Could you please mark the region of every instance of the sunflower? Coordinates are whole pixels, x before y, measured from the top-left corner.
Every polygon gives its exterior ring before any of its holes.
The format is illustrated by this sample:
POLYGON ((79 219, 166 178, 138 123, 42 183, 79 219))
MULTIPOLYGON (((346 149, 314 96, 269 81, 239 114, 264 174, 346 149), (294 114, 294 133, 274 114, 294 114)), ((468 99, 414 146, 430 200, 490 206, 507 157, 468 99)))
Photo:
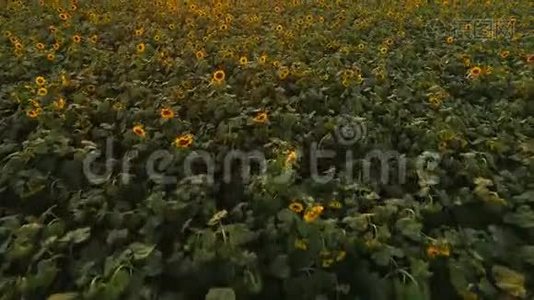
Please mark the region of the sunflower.
POLYGON ((197 51, 196 51, 195 55, 198 60, 200 60, 204 58, 205 58, 205 52, 203 50, 199 50, 197 51))
POLYGON ((254 122, 257 123, 262 124, 267 122, 268 120, 268 114, 265 112, 260 112, 256 114, 256 115, 253 119, 254 122))
POLYGON ((69 17, 67 13, 60 13, 59 16, 60 19, 64 21, 66 21, 69 17))
POLYGON ((26 114, 29 118, 34 118, 38 117, 41 111, 41 109, 39 108, 35 108, 37 109, 32 109, 27 111, 26 114))
POLYGON ((96 44, 98 40, 98 36, 96 35, 92 35, 89 39, 89 40, 92 44, 96 44))
POLYGON ((381 47, 380 46, 379 51, 381 54, 386 54, 388 49, 386 48, 388 47, 381 47))
POLYGON ((48 90, 44 87, 40 87, 37 91, 37 95, 42 96, 46 96, 48 94, 48 90))
POLYGON ((480 67, 476 66, 469 69, 468 73, 468 77, 470 78, 474 78, 478 77, 481 73, 482 71, 480 67))
POLYGON ((173 143, 175 147, 180 148, 187 148, 191 146, 193 142, 193 135, 191 134, 184 134, 175 138, 174 143, 173 143))
POLYGON ((290 72, 289 68, 285 67, 282 67, 277 71, 279 79, 283 80, 287 78, 289 76, 290 72))
POLYGON ((173 24, 169 24, 168 27, 170 30, 174 30, 175 29, 175 25, 173 24))
POLYGON ((168 120, 174 118, 175 114, 173 110, 170 108, 162 108, 160 111, 160 115, 164 120, 168 120))
POLYGON ((140 29, 136 29, 134 33, 136 37, 137 36, 141 36, 144 32, 144 29, 142 28, 138 28, 140 29))
POLYGON ((16 42, 14 45, 16 50, 21 50, 23 49, 23 45, 19 42, 16 42))
POLYGON ((40 108, 41 106, 39 102, 33 99, 29 99, 28 102, 35 108, 40 108))
POLYGON ((297 152, 295 150, 292 150, 288 151, 285 161, 285 165, 288 166, 289 166, 295 163, 298 157, 297 152))
POLYGON ((303 205, 301 203, 297 202, 293 202, 289 205, 289 209, 294 212, 297 213, 301 213, 304 209, 303 205))
POLYGON ((328 203, 328 207, 332 208, 333 209, 338 209, 342 208, 342 203, 340 201, 336 200, 332 200, 328 203))
POLYGON ((62 110, 65 106, 65 101, 63 97, 60 97, 60 98, 54 101, 54 106, 56 110, 62 110))
POLYGON ((433 95, 428 99, 429 103, 432 108, 436 109, 440 107, 442 103, 442 101, 438 96, 434 95, 433 95))
POLYGON ((248 58, 245 56, 241 56, 243 57, 240 57, 239 61, 240 65, 246 65, 248 62, 248 58))
POLYGON ((214 72, 212 78, 213 76, 213 81, 216 83, 220 83, 224 81, 225 79, 225 72, 222 70, 218 70, 214 72))
POLYGON ((157 42, 161 40, 161 36, 159 34, 155 34, 157 35, 154 35, 153 40, 157 42))
POLYGON ((446 257, 450 256, 450 249, 449 245, 445 244, 441 245, 429 245, 426 250, 427 257, 434 258, 438 256, 442 256, 446 257))
POLYGON ((283 30, 283 26, 281 25, 277 25, 275 28, 275 29, 277 32, 281 32, 283 30))
POLYGON ((510 52, 511 51, 505 50, 504 50, 500 52, 500 57, 504 59, 505 59, 509 56, 510 52))
POLYGON ((44 86, 46 83, 46 79, 42 76, 37 76, 35 79, 35 83, 39 86, 44 86))
POLYGON ((314 221, 320 216, 324 209, 324 207, 323 206, 318 204, 319 205, 315 205, 312 207, 307 209, 307 210, 304 215, 304 220, 309 223, 314 221))
POLYGON ((55 59, 55 54, 51 52, 52 53, 48 53, 47 56, 47 60, 50 61, 54 61, 55 59))
POLYGON ((81 41, 81 36, 76 34, 76 36, 75 34, 72 38, 73 42, 78 43, 82 42, 81 41))
POLYGON ((264 54, 260 56, 259 59, 258 58, 260 64, 265 64, 267 61, 267 55, 264 54))
POLYGON ((146 135, 145 131, 142 125, 137 125, 133 127, 132 130, 134 133, 136 135, 140 137, 144 138, 146 135))
POLYGON ((391 39, 386 39, 385 42, 385 44, 389 46, 393 45, 393 40, 391 39))
POLYGON ((449 35, 446 39, 446 43, 448 44, 452 44, 454 41, 454 37, 450 36, 449 35))
POLYGON ((359 49, 357 50, 361 50, 360 51, 365 49, 365 45, 363 43, 359 43, 361 44, 358 44, 357 48, 359 49))
POLYGON ((37 43, 36 43, 35 47, 37 47, 35 48, 39 50, 43 50, 45 49, 45 45, 43 43, 39 42, 37 43))
POLYGON ((53 49, 57 51, 58 49, 59 51, 60 46, 61 46, 59 42, 55 42, 52 46, 53 49))
POLYGON ((139 43, 136 47, 137 53, 139 54, 144 53, 145 49, 145 44, 143 43, 139 43))

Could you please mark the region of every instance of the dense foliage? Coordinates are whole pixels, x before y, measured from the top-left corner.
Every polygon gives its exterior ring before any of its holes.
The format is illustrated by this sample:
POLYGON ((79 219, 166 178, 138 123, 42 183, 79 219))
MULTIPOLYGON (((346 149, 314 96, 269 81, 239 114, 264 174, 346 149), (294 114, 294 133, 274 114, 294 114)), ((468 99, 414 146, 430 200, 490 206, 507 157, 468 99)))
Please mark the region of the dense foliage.
POLYGON ((517 299, 532 299, 534 292, 534 45, 530 1, 451 1, 249 0, 147 1, 143 0, 75 1, 0 1, 0 98, 0 299, 517 299), (254 162, 249 179, 237 162, 225 164, 232 150, 263 154, 267 162, 254 162), (147 169, 147 161, 153 161, 155 153, 164 153, 156 165, 158 172, 177 180, 157 181, 147 169), (197 160, 189 170, 183 167, 194 153, 210 153, 212 161, 197 160), (91 174, 104 174, 108 165, 114 170, 100 181, 91 180, 91 174), (313 162, 318 149, 336 154, 313 162), (405 174, 396 170, 404 164, 405 174))

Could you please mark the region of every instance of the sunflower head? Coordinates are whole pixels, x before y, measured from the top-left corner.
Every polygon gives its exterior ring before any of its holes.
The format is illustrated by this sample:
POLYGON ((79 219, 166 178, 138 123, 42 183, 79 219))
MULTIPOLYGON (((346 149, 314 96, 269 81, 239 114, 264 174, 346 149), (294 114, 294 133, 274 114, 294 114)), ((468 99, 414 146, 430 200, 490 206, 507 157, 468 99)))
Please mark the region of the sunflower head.
POLYGON ((160 111, 160 115, 162 119, 167 120, 172 119, 174 116, 175 115, 173 110, 170 108, 162 108, 160 111))
POLYGON ((471 68, 468 73, 469 77, 474 78, 478 77, 482 73, 482 69, 480 67, 476 66, 475 66, 471 68))
POLYGON ((289 76, 290 72, 289 68, 285 67, 282 67, 277 71, 279 79, 284 80, 289 76))
POLYGON ((191 134, 183 134, 175 138, 174 143, 173 143, 175 147, 180 148, 187 148, 191 146, 193 142, 193 135, 191 134))
POLYGON ((268 120, 268 114, 265 112, 260 112, 256 114, 256 115, 253 119, 254 122, 257 123, 262 124, 267 122, 268 120))
POLYGON ((35 79, 35 83, 39 86, 44 86, 46 83, 46 79, 42 76, 37 76, 35 79))
POLYGON ((297 160, 298 156, 297 152, 294 150, 289 150, 286 156, 285 163, 286 167, 289 166, 293 165, 297 160))
POLYGON ((42 97, 47 95, 48 94, 48 90, 44 87, 40 87, 37 91, 37 95, 42 96, 42 97))
POLYGON ((81 36, 79 35, 74 35, 72 38, 72 40, 76 43, 80 43, 81 41, 81 36))
POLYGON ((132 130, 134 134, 142 138, 144 138, 146 135, 146 133, 143 126, 141 125, 137 125, 133 127, 132 130))
POLYGON ((307 209, 304 215, 304 220, 309 223, 315 221, 322 213, 324 209, 324 207, 323 206, 318 204, 319 205, 315 205, 310 208, 307 209))
POLYGON ((289 209, 294 212, 297 213, 301 213, 304 209, 303 205, 301 203, 297 202, 293 202, 289 205, 289 209))
POLYGON ((63 97, 60 98, 54 101, 54 106, 56 110, 61 110, 65 107, 65 103, 66 103, 63 97))
POLYGON ((449 35, 446 39, 447 44, 452 44, 454 41, 454 37, 450 36, 449 35))
POLYGON ((205 56, 205 54, 203 50, 199 50, 197 51, 196 51, 195 55, 198 60, 200 60, 204 58, 205 56))
POLYGON ((145 44, 143 43, 139 43, 136 47, 137 53, 140 53, 138 54, 144 53, 145 49, 145 44))
POLYGON ((35 109, 28 110, 26 113, 27 117, 31 118, 34 119, 32 118, 36 118, 40 115, 41 109, 39 108, 33 108, 35 109))
POLYGON ((212 77, 214 82, 219 83, 223 82, 225 79, 225 72, 222 70, 218 70, 214 72, 212 77))
POLYGON ((245 56, 241 56, 243 57, 240 57, 239 61, 240 65, 246 65, 248 62, 248 58, 245 56))

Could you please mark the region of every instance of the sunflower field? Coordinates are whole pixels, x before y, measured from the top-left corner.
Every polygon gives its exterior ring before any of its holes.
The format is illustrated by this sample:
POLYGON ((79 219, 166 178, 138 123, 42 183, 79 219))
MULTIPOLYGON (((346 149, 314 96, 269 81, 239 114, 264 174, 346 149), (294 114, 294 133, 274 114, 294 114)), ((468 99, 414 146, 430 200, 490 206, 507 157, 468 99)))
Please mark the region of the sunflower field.
POLYGON ((361 300, 486 299, 534 299, 534 71, 533 1, 524 0, 359 0, 21 0, 0 0, 0 299, 196 299, 219 300, 248 299, 357 299, 361 300))

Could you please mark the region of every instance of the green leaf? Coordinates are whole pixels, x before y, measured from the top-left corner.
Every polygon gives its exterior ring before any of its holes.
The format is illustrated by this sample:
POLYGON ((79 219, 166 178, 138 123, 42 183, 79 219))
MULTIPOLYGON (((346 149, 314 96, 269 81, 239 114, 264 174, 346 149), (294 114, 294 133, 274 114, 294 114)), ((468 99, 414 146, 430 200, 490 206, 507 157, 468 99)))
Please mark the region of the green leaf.
POLYGON ((506 267, 504 266, 496 265, 492 267, 492 273, 496 283, 497 287, 515 297, 525 298, 526 294, 526 290, 524 286, 525 282, 525 278, 523 274, 520 273, 506 267))
POLYGON ((256 238, 256 234, 249 229, 248 228, 245 224, 230 224, 232 225, 228 225, 224 226, 224 228, 227 232, 229 235, 229 240, 232 245, 236 246, 244 244, 249 242, 255 239, 256 238))
POLYGON ((534 228, 534 213, 530 207, 528 206, 520 206, 516 211, 516 212, 506 214, 504 217, 504 222, 511 224, 516 225, 522 228, 534 228))
POLYGON ((90 231, 91 231, 90 227, 83 227, 85 228, 81 228, 67 232, 59 241, 64 242, 71 242, 77 244, 83 242, 89 238, 90 236, 90 231))
POLYGON ((236 299, 236 295, 233 289, 231 288, 211 288, 205 297, 205 300, 234 300, 236 299))
POLYGON ((523 260, 532 265, 534 265, 534 247, 533 245, 529 245, 527 246, 523 246, 519 252, 523 260))
POLYGON ((79 296, 77 293, 73 292, 68 292, 66 293, 58 293, 48 296, 47 300, 73 300, 78 298, 79 296))
POLYGON ((413 240, 414 241, 419 241, 421 238, 421 232, 423 225, 415 220, 411 218, 401 218, 403 219, 399 219, 396 223, 396 228, 405 236, 413 240))
POLYGON ((149 245, 142 243, 138 242, 134 242, 136 243, 132 243, 129 247, 131 251, 132 250, 134 258, 134 260, 141 260, 147 258, 152 252, 155 248, 155 245, 149 245))
POLYGON ((270 267, 270 271, 272 275, 278 278, 283 279, 289 278, 290 274, 290 268, 288 264, 288 256, 286 255, 279 255, 271 262, 270 267))

